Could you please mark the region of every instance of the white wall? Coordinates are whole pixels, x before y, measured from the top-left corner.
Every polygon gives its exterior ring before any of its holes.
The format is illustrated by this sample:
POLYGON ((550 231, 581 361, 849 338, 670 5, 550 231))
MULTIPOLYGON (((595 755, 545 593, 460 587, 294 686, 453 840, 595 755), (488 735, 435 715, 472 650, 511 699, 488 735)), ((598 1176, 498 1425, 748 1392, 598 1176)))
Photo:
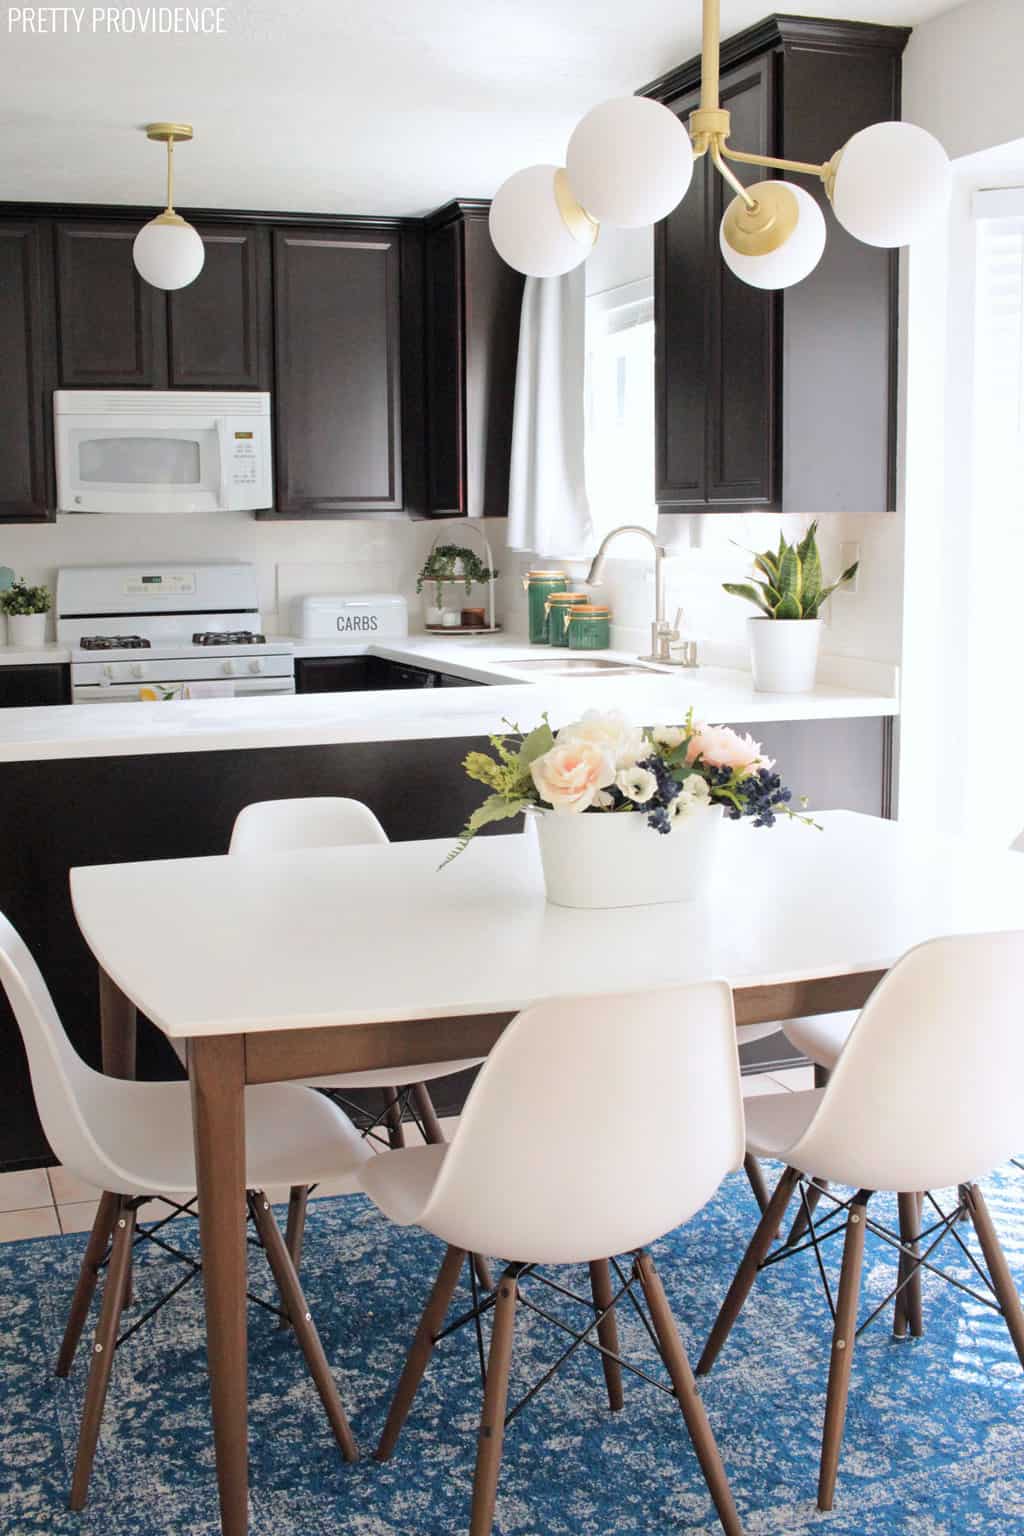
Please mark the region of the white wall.
MULTIPOLYGON (((422 606, 415 592, 416 575, 434 538, 440 533, 443 541, 474 544, 461 520, 412 523, 398 519, 274 522, 257 520, 245 513, 185 516, 61 516, 55 524, 0 526, 0 562, 33 583, 54 584, 57 566, 183 560, 228 559, 253 562, 259 567, 262 617, 270 634, 293 632, 292 608, 295 597, 311 594, 399 591, 408 597, 412 627, 418 626, 422 606)), ((505 521, 489 520, 483 523, 502 571, 505 542, 505 521)), ((498 584, 498 604, 507 583, 498 584)))
POLYGON ((1024 5, 1021 0, 970 0, 914 28, 904 56, 903 83, 903 117, 931 131, 942 141, 951 157, 957 158, 1024 136, 1024 97, 1021 90, 1021 68, 1024 57, 1024 5))

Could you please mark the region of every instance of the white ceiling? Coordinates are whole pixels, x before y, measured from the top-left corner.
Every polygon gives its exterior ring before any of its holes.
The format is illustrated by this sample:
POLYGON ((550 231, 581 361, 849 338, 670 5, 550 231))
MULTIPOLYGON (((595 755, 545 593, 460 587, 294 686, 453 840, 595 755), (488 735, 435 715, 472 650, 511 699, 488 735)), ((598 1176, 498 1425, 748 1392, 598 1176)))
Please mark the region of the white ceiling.
MULTIPOLYGON (((0 199, 156 203, 162 191, 163 148, 147 142, 138 125, 160 118, 193 122, 196 140, 176 153, 178 202, 192 206, 359 213, 422 213, 455 196, 489 196, 512 170, 537 161, 560 161, 575 120, 600 99, 630 91, 699 51, 699 0, 395 0, 239 0, 226 4, 224 36, 120 36, 85 31, 78 35, 5 35, 0 46, 0 199)), ((800 13, 912 24, 953 6, 954 0, 837 0, 831 5, 792 7, 800 13)), ((733 33, 771 13, 770 0, 723 0, 723 32, 733 33)))

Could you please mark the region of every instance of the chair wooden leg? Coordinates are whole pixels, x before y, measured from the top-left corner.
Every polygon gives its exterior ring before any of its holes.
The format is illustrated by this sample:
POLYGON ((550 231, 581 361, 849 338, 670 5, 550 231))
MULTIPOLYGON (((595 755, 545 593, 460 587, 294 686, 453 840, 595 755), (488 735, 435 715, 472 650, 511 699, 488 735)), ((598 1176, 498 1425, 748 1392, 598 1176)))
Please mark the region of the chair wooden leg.
POLYGON ((259 1236, 264 1246, 269 1264, 295 1330, 296 1336, 338 1444, 346 1461, 355 1462, 359 1457, 358 1447, 351 1430, 317 1331, 309 1310, 289 1251, 278 1227, 268 1200, 263 1192, 257 1191, 249 1203, 259 1236))
POLYGON ((782 1174, 734 1277, 698 1364, 697 1375, 704 1375, 710 1371, 736 1320, 756 1279, 760 1263, 767 1253, 780 1226, 801 1175, 795 1168, 787 1167, 782 1174))
POLYGON ((402 1122, 401 1104, 398 1090, 392 1086, 384 1089, 385 1102, 387 1107, 385 1120, 389 1142, 390 1150, 399 1150, 405 1148, 405 1140, 402 1122))
POLYGON ((66 1378, 70 1371, 98 1282, 99 1268, 105 1255, 119 1210, 119 1197, 106 1191, 102 1196, 83 1257, 55 1370, 57 1377, 66 1378))
POLYGON ((644 1249, 635 1258, 635 1270, 640 1279, 660 1348, 692 1443, 723 1529, 727 1536, 743 1536, 743 1528, 736 1510, 726 1474, 704 1406, 697 1392, 693 1375, 659 1276, 649 1253, 644 1249))
POLYGON ((839 1457, 845 1422, 850 1375, 856 1335, 856 1324, 860 1290, 865 1238, 866 1199, 859 1196, 850 1206, 841 1268, 828 1383, 818 1490, 818 1508, 824 1512, 832 1508, 839 1457))
POLYGON ((131 1206, 119 1200, 114 1220, 112 1253, 105 1284, 99 1320, 95 1335, 69 1503, 71 1510, 79 1511, 85 1506, 124 1302, 136 1222, 135 1213, 131 1206))
POLYGON ((491 1340, 474 1478, 470 1536, 491 1536, 502 1455, 517 1294, 515 1272, 506 1271, 499 1282, 494 1323, 491 1340))
MULTIPOLYGON (((908 1325, 914 1338, 924 1334, 922 1300, 921 1272, 919 1268, 912 1273, 904 1288, 898 1294, 895 1302, 893 1332, 895 1337, 905 1337, 908 1325)), ((921 1224, 920 1196, 915 1192, 898 1194, 899 1222, 901 1241, 918 1256, 921 1224)), ((899 1265, 899 1276, 901 1283, 912 1270, 912 1261, 901 1253, 899 1265)))
MULTIPOLYGON (((427 1086, 421 1082, 412 1086, 412 1097, 423 1128, 425 1139, 428 1144, 439 1145, 445 1143, 445 1137, 427 1086)), ((473 1254, 473 1263, 479 1285, 486 1291, 493 1291, 493 1281, 488 1263, 484 1256, 473 1254)))
MULTIPOLYGON (((290 1190, 285 1237, 285 1245, 296 1272, 300 1271, 309 1193, 309 1186, 292 1186, 290 1190)), ((283 1331, 291 1326, 290 1315, 282 1316, 279 1326, 283 1331)))
POLYGON ((758 1161, 752 1154, 747 1153, 744 1159, 744 1169, 754 1196, 759 1208, 762 1213, 766 1210, 769 1202, 769 1194, 762 1170, 758 1161))
POLYGON ((442 1326, 457 1285, 466 1255, 465 1251, 449 1246, 422 1316, 408 1356, 375 1453, 375 1459, 385 1462, 392 1454, 433 1351, 437 1334, 442 1326))
POLYGON ((822 1192, 828 1188, 828 1181, 816 1178, 808 1187, 806 1192, 807 1208, 805 1209, 802 1200, 786 1240, 786 1246, 796 1244, 808 1230, 809 1224, 808 1213, 813 1216, 821 1197, 822 1192))
MULTIPOLYGON (((616 1317, 614 1311, 609 1311, 613 1297, 609 1261, 599 1260, 589 1264, 592 1295, 595 1308, 598 1312, 608 1312, 597 1328, 598 1341, 603 1348, 619 1354, 619 1343, 616 1317)), ((621 1368, 618 1362, 607 1355, 601 1355, 610 1408, 613 1412, 621 1410, 624 1403, 621 1368)))
POLYGON ((1024 1310, 981 1190, 976 1183, 963 1189, 963 1197, 985 1259, 994 1290, 1020 1361, 1024 1368, 1024 1310))

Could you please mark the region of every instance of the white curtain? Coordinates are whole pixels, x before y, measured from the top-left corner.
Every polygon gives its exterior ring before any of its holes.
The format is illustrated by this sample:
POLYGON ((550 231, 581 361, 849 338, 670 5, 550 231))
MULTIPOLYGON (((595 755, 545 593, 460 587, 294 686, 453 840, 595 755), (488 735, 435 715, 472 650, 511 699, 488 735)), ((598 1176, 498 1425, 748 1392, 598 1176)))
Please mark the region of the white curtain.
POLYGON ((593 552, 594 537, 586 490, 584 461, 586 273, 582 265, 569 274, 552 278, 527 278, 524 290, 516 381, 509 500, 508 547, 545 557, 586 558, 593 552))

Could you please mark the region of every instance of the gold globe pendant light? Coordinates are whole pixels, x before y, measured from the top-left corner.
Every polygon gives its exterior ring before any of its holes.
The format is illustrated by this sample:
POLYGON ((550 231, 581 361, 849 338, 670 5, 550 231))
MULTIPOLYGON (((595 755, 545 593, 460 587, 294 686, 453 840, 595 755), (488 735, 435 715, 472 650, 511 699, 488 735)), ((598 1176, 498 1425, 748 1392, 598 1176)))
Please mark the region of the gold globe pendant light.
POLYGON ((191 125, 176 123, 151 123, 144 130, 151 141, 166 143, 167 152, 167 205, 164 211, 141 229, 133 244, 133 261, 141 277, 154 287, 169 291, 180 289, 195 280, 204 266, 205 252, 202 240, 197 231, 173 209, 173 152, 175 142, 188 142, 194 137, 191 125))

